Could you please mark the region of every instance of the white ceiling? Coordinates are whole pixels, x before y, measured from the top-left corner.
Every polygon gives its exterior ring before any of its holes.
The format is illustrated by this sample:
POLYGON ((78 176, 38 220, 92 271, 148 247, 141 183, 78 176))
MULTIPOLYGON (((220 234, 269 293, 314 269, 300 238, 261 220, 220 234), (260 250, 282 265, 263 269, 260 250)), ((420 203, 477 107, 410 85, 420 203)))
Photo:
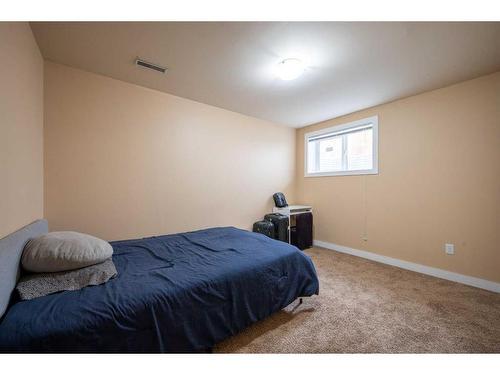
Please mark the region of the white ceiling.
POLYGON ((500 23, 378 23, 348 22, 296 22, 198 23, 164 22, 141 23, 131 22, 105 22, 67 23, 46 22, 30 24, 44 57, 50 60, 248 115, 295 127, 299 127, 500 70, 500 23), (309 66, 302 76, 292 81, 280 81, 274 74, 275 65, 284 58, 299 58, 309 66), (166 75, 134 66, 136 56, 169 68, 166 75))

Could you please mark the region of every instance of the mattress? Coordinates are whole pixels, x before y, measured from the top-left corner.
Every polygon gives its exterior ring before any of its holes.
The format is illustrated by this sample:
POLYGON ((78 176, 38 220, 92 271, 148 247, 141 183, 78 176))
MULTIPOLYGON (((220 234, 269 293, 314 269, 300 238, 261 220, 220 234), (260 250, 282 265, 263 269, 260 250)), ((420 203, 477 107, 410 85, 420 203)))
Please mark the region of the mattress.
POLYGON ((287 243, 276 241, 259 234, 229 227, 139 239, 111 242, 114 250, 113 260, 118 272, 117 277, 102 285, 92 286, 76 291, 66 291, 27 301, 13 301, 0 323, 0 352, 71 352, 76 353, 129 352, 207 352, 218 342, 283 308, 299 297, 318 294, 319 284, 313 263, 307 255, 287 243))

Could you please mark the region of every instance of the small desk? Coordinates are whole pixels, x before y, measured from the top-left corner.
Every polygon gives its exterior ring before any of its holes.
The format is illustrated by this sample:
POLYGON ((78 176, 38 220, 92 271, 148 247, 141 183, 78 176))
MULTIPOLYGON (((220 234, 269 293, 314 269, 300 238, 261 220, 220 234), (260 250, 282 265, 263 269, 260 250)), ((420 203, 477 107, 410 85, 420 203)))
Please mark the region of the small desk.
MULTIPOLYGON (((280 207, 273 207, 273 213, 278 213, 283 215, 288 216, 288 238, 290 244, 297 245, 297 244, 292 242, 292 232, 297 233, 303 233, 304 228, 296 228, 296 216, 301 214, 308 213, 312 214, 312 207, 305 205, 289 205, 289 206, 278 208, 280 207)), ((307 236, 311 238, 311 247, 312 245, 312 222, 310 228, 305 228, 307 236)))

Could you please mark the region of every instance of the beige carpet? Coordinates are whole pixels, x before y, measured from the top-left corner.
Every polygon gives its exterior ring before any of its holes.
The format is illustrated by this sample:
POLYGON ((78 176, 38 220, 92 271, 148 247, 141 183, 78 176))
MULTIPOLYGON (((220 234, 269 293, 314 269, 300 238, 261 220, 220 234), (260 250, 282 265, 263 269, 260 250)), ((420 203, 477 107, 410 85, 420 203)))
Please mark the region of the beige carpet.
POLYGON ((304 299, 304 303, 299 307, 296 302, 265 320, 255 324, 236 336, 221 343, 215 348, 215 352, 270 353, 302 353, 306 352, 327 353, 425 353, 500 352, 500 294, 490 292, 404 270, 325 249, 314 248, 307 251, 315 263, 320 281, 320 295, 304 299))

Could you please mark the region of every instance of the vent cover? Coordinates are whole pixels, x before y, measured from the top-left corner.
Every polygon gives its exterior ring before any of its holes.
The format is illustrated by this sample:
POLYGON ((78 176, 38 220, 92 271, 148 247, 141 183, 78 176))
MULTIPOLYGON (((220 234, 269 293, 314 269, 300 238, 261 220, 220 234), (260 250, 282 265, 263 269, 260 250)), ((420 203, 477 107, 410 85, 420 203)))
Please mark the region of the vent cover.
POLYGON ((134 61, 136 65, 163 73, 164 73, 168 70, 166 69, 168 68, 162 67, 153 63, 148 62, 138 58, 134 61))

